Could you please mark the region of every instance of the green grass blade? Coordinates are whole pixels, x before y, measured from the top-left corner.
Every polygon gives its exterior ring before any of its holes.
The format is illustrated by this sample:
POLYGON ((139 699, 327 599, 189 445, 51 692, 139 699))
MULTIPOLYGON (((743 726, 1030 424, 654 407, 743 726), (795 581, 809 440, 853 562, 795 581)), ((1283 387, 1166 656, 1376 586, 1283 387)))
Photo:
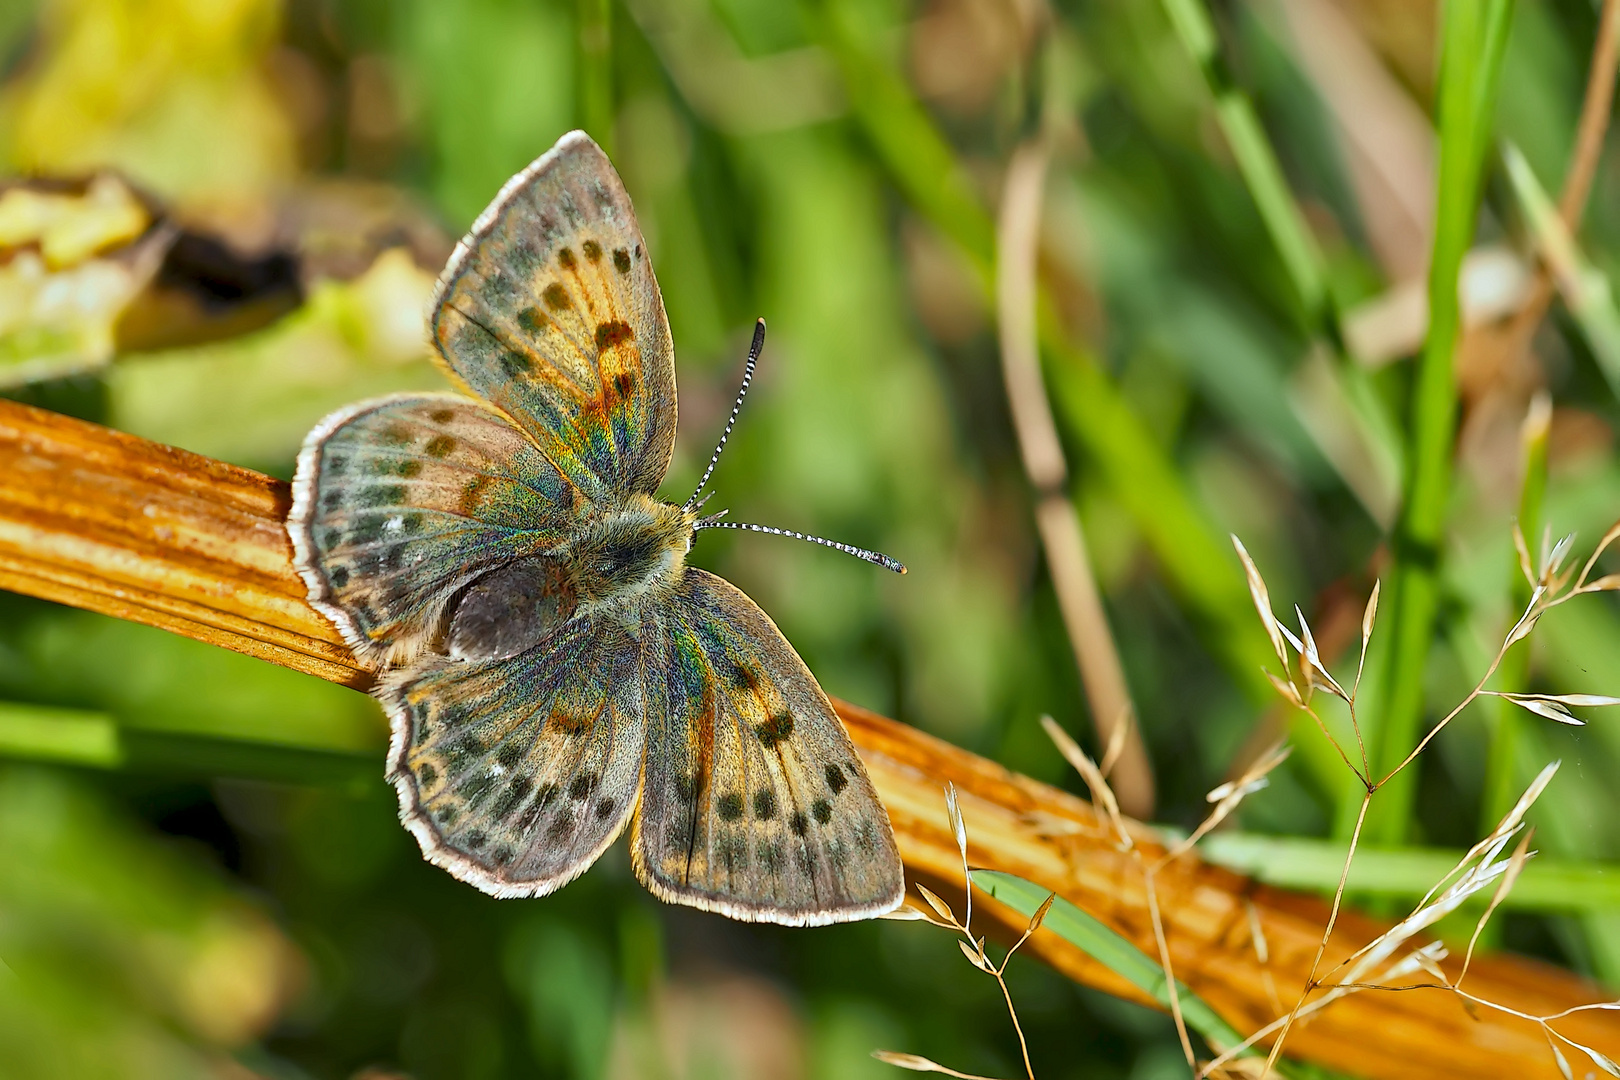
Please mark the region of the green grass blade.
POLYGON ((125 753, 115 721, 107 713, 48 707, 11 702, 0 702, 0 756, 11 758, 99 768, 116 768, 124 763, 125 753))
MULTIPOLYGON (((1162 966, 1116 932, 1062 897, 1056 897, 1042 925, 1125 979, 1168 1009, 1171 1003, 1168 985, 1162 966)), ((1032 916, 1052 892, 1047 889, 1005 872, 986 870, 971 871, 972 882, 993 898, 1025 916, 1032 916)), ((1178 980, 1176 990, 1179 1007, 1187 1025, 1219 1051, 1241 1044, 1244 1038, 1213 1009, 1178 980)))
MULTIPOLYGON (((1462 261, 1474 237, 1484 150, 1491 131, 1502 57, 1513 7, 1512 0, 1449 0, 1444 6, 1438 112, 1440 136, 1438 199, 1429 284, 1430 326, 1418 364, 1411 404, 1408 469, 1402 507, 1393 542, 1395 558, 1385 624, 1390 640, 1390 669, 1381 709, 1369 718, 1374 770, 1380 778, 1399 766, 1417 742, 1424 711, 1424 678, 1438 610, 1438 563, 1450 494, 1457 407, 1454 355, 1460 334, 1459 276, 1462 261)), ((1368 841, 1398 845, 1408 834, 1416 788, 1413 770, 1395 777, 1372 803, 1365 828, 1368 841)))
MULTIPOLYGON (((1233 832, 1211 834, 1197 848, 1206 860, 1272 885, 1332 893, 1343 871, 1345 844, 1329 840, 1233 832)), ((1525 911, 1554 912, 1620 912, 1620 864, 1552 859, 1538 856, 1527 862, 1514 887, 1504 900, 1503 907, 1525 911)), ((1420 897, 1452 870, 1465 853, 1461 850, 1426 848, 1378 848, 1362 846, 1357 849, 1346 886, 1349 893, 1398 897, 1420 897)))
POLYGON ((382 780, 380 754, 243 738, 151 729, 122 723, 110 713, 0 701, 0 759, 186 777, 230 777, 307 784, 360 784, 382 780))

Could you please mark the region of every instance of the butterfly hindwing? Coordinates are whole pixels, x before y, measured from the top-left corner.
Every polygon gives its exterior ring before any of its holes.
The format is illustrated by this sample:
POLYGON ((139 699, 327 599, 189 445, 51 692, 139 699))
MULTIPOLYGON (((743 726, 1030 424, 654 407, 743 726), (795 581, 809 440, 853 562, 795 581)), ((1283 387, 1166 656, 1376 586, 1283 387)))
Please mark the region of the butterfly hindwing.
POLYGON ((892 909, 903 895, 902 868, 886 814, 826 696, 776 626, 743 592, 716 576, 689 568, 662 618, 664 630, 649 642, 646 677, 648 752, 632 846, 637 874, 657 896, 748 920, 816 924, 860 918, 892 909))
POLYGON ((461 662, 432 653, 386 677, 380 694, 391 720, 390 778, 399 792, 401 816, 430 860, 494 896, 526 896, 547 894, 581 874, 620 833, 634 809, 645 738, 642 681, 638 651, 622 624, 579 615, 560 624, 534 647, 507 659, 461 662))
POLYGON ((405 659, 419 651, 435 632, 447 603, 476 576, 514 557, 555 546, 569 534, 589 503, 518 429, 494 411, 454 394, 393 397, 364 402, 332 415, 311 433, 299 458, 294 504, 289 520, 298 565, 315 604, 336 622, 354 651, 369 659, 405 659))
POLYGON ((676 418, 673 348, 664 308, 629 197, 606 155, 585 134, 575 131, 507 184, 450 258, 435 299, 432 332, 439 349, 452 374, 523 426, 564 473, 597 496, 605 492, 652 494, 664 476, 673 448, 676 418))

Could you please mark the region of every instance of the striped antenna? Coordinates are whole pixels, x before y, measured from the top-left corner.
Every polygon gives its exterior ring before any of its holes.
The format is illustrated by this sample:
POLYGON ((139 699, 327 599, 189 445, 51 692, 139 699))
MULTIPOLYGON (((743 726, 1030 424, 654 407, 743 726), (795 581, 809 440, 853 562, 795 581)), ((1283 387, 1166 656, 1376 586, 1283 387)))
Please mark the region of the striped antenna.
POLYGON ((761 317, 756 324, 740 389, 723 432, 697 487, 683 506, 683 512, 690 512, 698 502, 718 462, 737 419, 751 383, 764 342, 766 330, 765 320, 761 317))
POLYGON ((750 523, 730 522, 718 520, 726 511, 697 522, 694 531, 706 529, 734 529, 790 537, 831 548, 900 574, 906 574, 906 567, 896 559, 878 552, 791 530, 750 523))

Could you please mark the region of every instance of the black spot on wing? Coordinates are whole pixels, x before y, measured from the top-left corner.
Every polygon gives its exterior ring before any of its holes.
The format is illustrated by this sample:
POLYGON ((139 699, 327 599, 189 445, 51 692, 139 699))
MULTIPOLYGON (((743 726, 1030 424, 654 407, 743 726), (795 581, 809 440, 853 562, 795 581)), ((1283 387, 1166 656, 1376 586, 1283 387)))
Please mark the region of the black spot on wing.
POLYGON ((458 443, 454 437, 446 435, 438 435, 428 441, 425 447, 425 452, 430 456, 436 458, 444 458, 454 451, 458 443))
POLYGON ((583 242, 582 247, 583 252, 588 260, 593 263, 598 262, 602 255, 602 249, 600 245, 597 241, 588 239, 583 242))
POLYGON ((778 808, 775 792, 770 789, 761 789, 755 793, 753 801, 754 816, 760 820, 769 820, 775 818, 778 808))
POLYGON ((837 765, 829 763, 824 767, 824 775, 827 783, 834 795, 839 794, 849 782, 837 765))
POLYGON ((521 328, 531 334, 540 334, 549 324, 549 318, 537 308, 532 305, 521 310, 517 315, 516 320, 521 328))
POLYGON ((734 792, 729 792, 720 796, 717 802, 717 812, 724 821, 734 821, 741 817, 743 812, 743 801, 741 796, 734 792))
POLYGON ((627 322, 620 320, 608 320, 597 325, 595 332, 596 345, 599 351, 611 348, 633 341, 634 335, 633 330, 627 322))
POLYGON ((793 720, 790 713, 784 711, 771 717, 755 727, 756 733, 762 744, 769 748, 773 748, 780 742, 789 738, 793 730, 793 720))
POLYGON ((565 247, 559 250, 557 257, 558 263, 563 269, 570 270, 576 269, 577 261, 573 252, 570 248, 565 247))
POLYGON ((516 777, 509 783, 496 803, 493 812, 496 818, 503 820, 524 804, 532 788, 532 780, 526 777, 516 777))
POLYGON ((819 824, 826 824, 830 821, 832 814, 831 806, 827 799, 816 799, 812 805, 812 815, 819 824))
POLYGON ((797 836, 801 837, 805 836, 808 830, 808 821, 805 815, 801 811, 796 811, 788 818, 788 824, 791 831, 797 836))
POLYGON ((552 282, 542 291, 542 296, 548 307, 555 312, 561 312, 572 308, 572 302, 565 288, 559 282, 552 282))
POLYGON ((575 818, 572 810, 566 808, 558 812, 545 832, 548 839, 556 840, 572 832, 575 825, 575 818))
POLYGON ((619 248, 614 250, 613 255, 613 260, 615 268, 621 275, 627 275, 631 267, 631 262, 629 254, 625 249, 619 248))

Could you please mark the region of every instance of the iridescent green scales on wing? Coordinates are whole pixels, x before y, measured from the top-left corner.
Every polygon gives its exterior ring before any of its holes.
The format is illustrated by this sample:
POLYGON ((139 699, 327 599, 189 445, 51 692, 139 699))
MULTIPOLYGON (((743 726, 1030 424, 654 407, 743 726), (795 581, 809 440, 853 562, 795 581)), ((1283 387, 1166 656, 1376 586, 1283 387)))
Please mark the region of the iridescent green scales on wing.
MULTIPOLYGON (((508 184, 458 247, 442 276, 431 331, 448 373, 475 397, 419 395, 362 403, 327 418, 311 433, 300 456, 289 530, 311 600, 332 618, 358 653, 385 666, 377 693, 392 719, 389 777, 398 790, 401 817, 431 861, 495 896, 544 895, 582 873, 631 821, 633 866, 657 896, 746 919, 804 925, 867 917, 899 904, 904 879, 888 820, 825 694, 773 623, 735 587, 684 563, 696 530, 727 525, 697 517, 698 496, 681 507, 654 498, 673 451, 676 414, 673 351, 661 298, 628 197, 606 156, 576 131, 508 184)), ((898 569, 886 556, 816 540, 898 569)), ((764 339, 762 323, 750 354, 750 376, 764 339)))

